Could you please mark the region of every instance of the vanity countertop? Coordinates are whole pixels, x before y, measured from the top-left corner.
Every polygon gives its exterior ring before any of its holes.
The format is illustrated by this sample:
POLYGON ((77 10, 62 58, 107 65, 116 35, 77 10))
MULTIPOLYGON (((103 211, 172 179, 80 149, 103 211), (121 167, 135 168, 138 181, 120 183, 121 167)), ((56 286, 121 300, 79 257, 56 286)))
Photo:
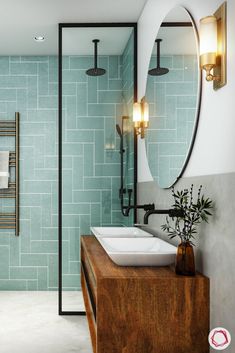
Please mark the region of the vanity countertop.
POLYGON ((93 268, 93 272, 100 277, 117 277, 124 278, 122 277, 133 278, 145 277, 152 278, 166 278, 173 279, 177 278, 182 280, 191 278, 194 279, 206 278, 202 274, 198 273, 194 277, 182 276, 176 275, 174 271, 174 266, 158 267, 152 267, 144 266, 146 267, 122 266, 118 266, 111 260, 102 247, 99 243, 95 236, 81 236, 81 242, 84 246, 85 251, 90 263, 93 268))

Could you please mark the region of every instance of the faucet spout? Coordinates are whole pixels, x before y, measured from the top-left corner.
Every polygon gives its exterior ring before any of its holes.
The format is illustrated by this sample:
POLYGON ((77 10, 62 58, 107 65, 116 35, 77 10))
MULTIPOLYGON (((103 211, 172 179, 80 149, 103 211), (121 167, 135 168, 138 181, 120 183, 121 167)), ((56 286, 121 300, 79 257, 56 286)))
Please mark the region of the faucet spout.
POLYGON ((143 205, 130 205, 126 207, 124 206, 123 208, 125 209, 124 214, 125 216, 129 216, 130 210, 133 209, 144 209, 142 210, 147 211, 154 210, 155 206, 154 204, 145 204, 143 205))
POLYGON ((163 210, 159 209, 151 209, 146 212, 144 216, 144 223, 145 225, 148 224, 148 217, 149 219, 150 215, 157 214, 167 214, 171 217, 183 217, 184 215, 184 211, 180 209, 167 209, 163 210))

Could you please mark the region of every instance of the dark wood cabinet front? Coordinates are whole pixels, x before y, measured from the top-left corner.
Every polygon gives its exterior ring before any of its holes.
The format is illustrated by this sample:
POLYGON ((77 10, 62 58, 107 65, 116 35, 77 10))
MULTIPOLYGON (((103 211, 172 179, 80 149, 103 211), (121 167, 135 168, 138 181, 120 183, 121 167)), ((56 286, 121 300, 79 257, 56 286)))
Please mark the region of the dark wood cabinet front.
POLYGON ((209 353, 207 336, 209 331, 209 279, 199 273, 194 277, 180 276, 176 275, 171 267, 121 267, 114 264, 109 258, 94 236, 83 236, 81 241, 82 261, 82 286, 87 315, 94 353, 209 353))

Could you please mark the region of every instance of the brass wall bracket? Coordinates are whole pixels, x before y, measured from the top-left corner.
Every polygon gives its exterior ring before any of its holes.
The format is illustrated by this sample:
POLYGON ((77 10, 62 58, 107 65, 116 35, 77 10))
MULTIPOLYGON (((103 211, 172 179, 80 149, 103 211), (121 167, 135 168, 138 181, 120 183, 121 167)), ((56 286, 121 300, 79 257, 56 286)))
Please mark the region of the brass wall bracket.
POLYGON ((140 121, 140 122, 134 124, 134 126, 136 130, 136 134, 141 136, 142 140, 145 136, 145 129, 148 128, 149 124, 149 123, 144 121, 140 121))
POLYGON ((213 86, 214 90, 216 90, 226 85, 227 81, 227 76, 226 63, 227 57, 226 53, 227 49, 226 36, 227 38, 226 29, 226 8, 227 6, 225 1, 217 10, 214 14, 217 20, 217 48, 216 65, 213 70, 213 76, 215 76, 215 79, 213 81, 213 86))

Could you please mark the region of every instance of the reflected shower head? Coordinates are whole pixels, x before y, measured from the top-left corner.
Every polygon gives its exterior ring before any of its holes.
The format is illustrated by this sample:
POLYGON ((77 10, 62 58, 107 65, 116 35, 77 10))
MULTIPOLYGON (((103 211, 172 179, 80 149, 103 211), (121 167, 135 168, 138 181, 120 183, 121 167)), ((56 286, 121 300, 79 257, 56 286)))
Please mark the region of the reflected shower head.
POLYGON ((92 76, 100 76, 105 74, 106 72, 106 70, 101 68, 90 68, 92 69, 88 69, 86 72, 87 75, 92 76))
POLYGON ((117 123, 116 126, 116 130, 120 138, 122 138, 122 132, 120 127, 117 123))
POLYGON ((167 74, 169 71, 170 70, 166 68, 156 67, 157 68, 150 69, 148 73, 149 73, 149 75, 155 76, 159 76, 167 74))
POLYGON ((106 70, 102 68, 98 68, 97 65, 98 52, 98 48, 97 48, 99 41, 100 43, 99 39, 95 39, 92 41, 94 44, 94 68, 91 68, 86 71, 86 74, 90 76, 100 76, 105 74, 106 72, 106 70))
POLYGON ((160 67, 160 41, 161 43, 162 39, 156 39, 155 41, 157 44, 157 67, 149 70, 148 73, 149 75, 156 76, 161 76, 166 74, 170 71, 169 70, 168 68, 164 68, 160 67))

